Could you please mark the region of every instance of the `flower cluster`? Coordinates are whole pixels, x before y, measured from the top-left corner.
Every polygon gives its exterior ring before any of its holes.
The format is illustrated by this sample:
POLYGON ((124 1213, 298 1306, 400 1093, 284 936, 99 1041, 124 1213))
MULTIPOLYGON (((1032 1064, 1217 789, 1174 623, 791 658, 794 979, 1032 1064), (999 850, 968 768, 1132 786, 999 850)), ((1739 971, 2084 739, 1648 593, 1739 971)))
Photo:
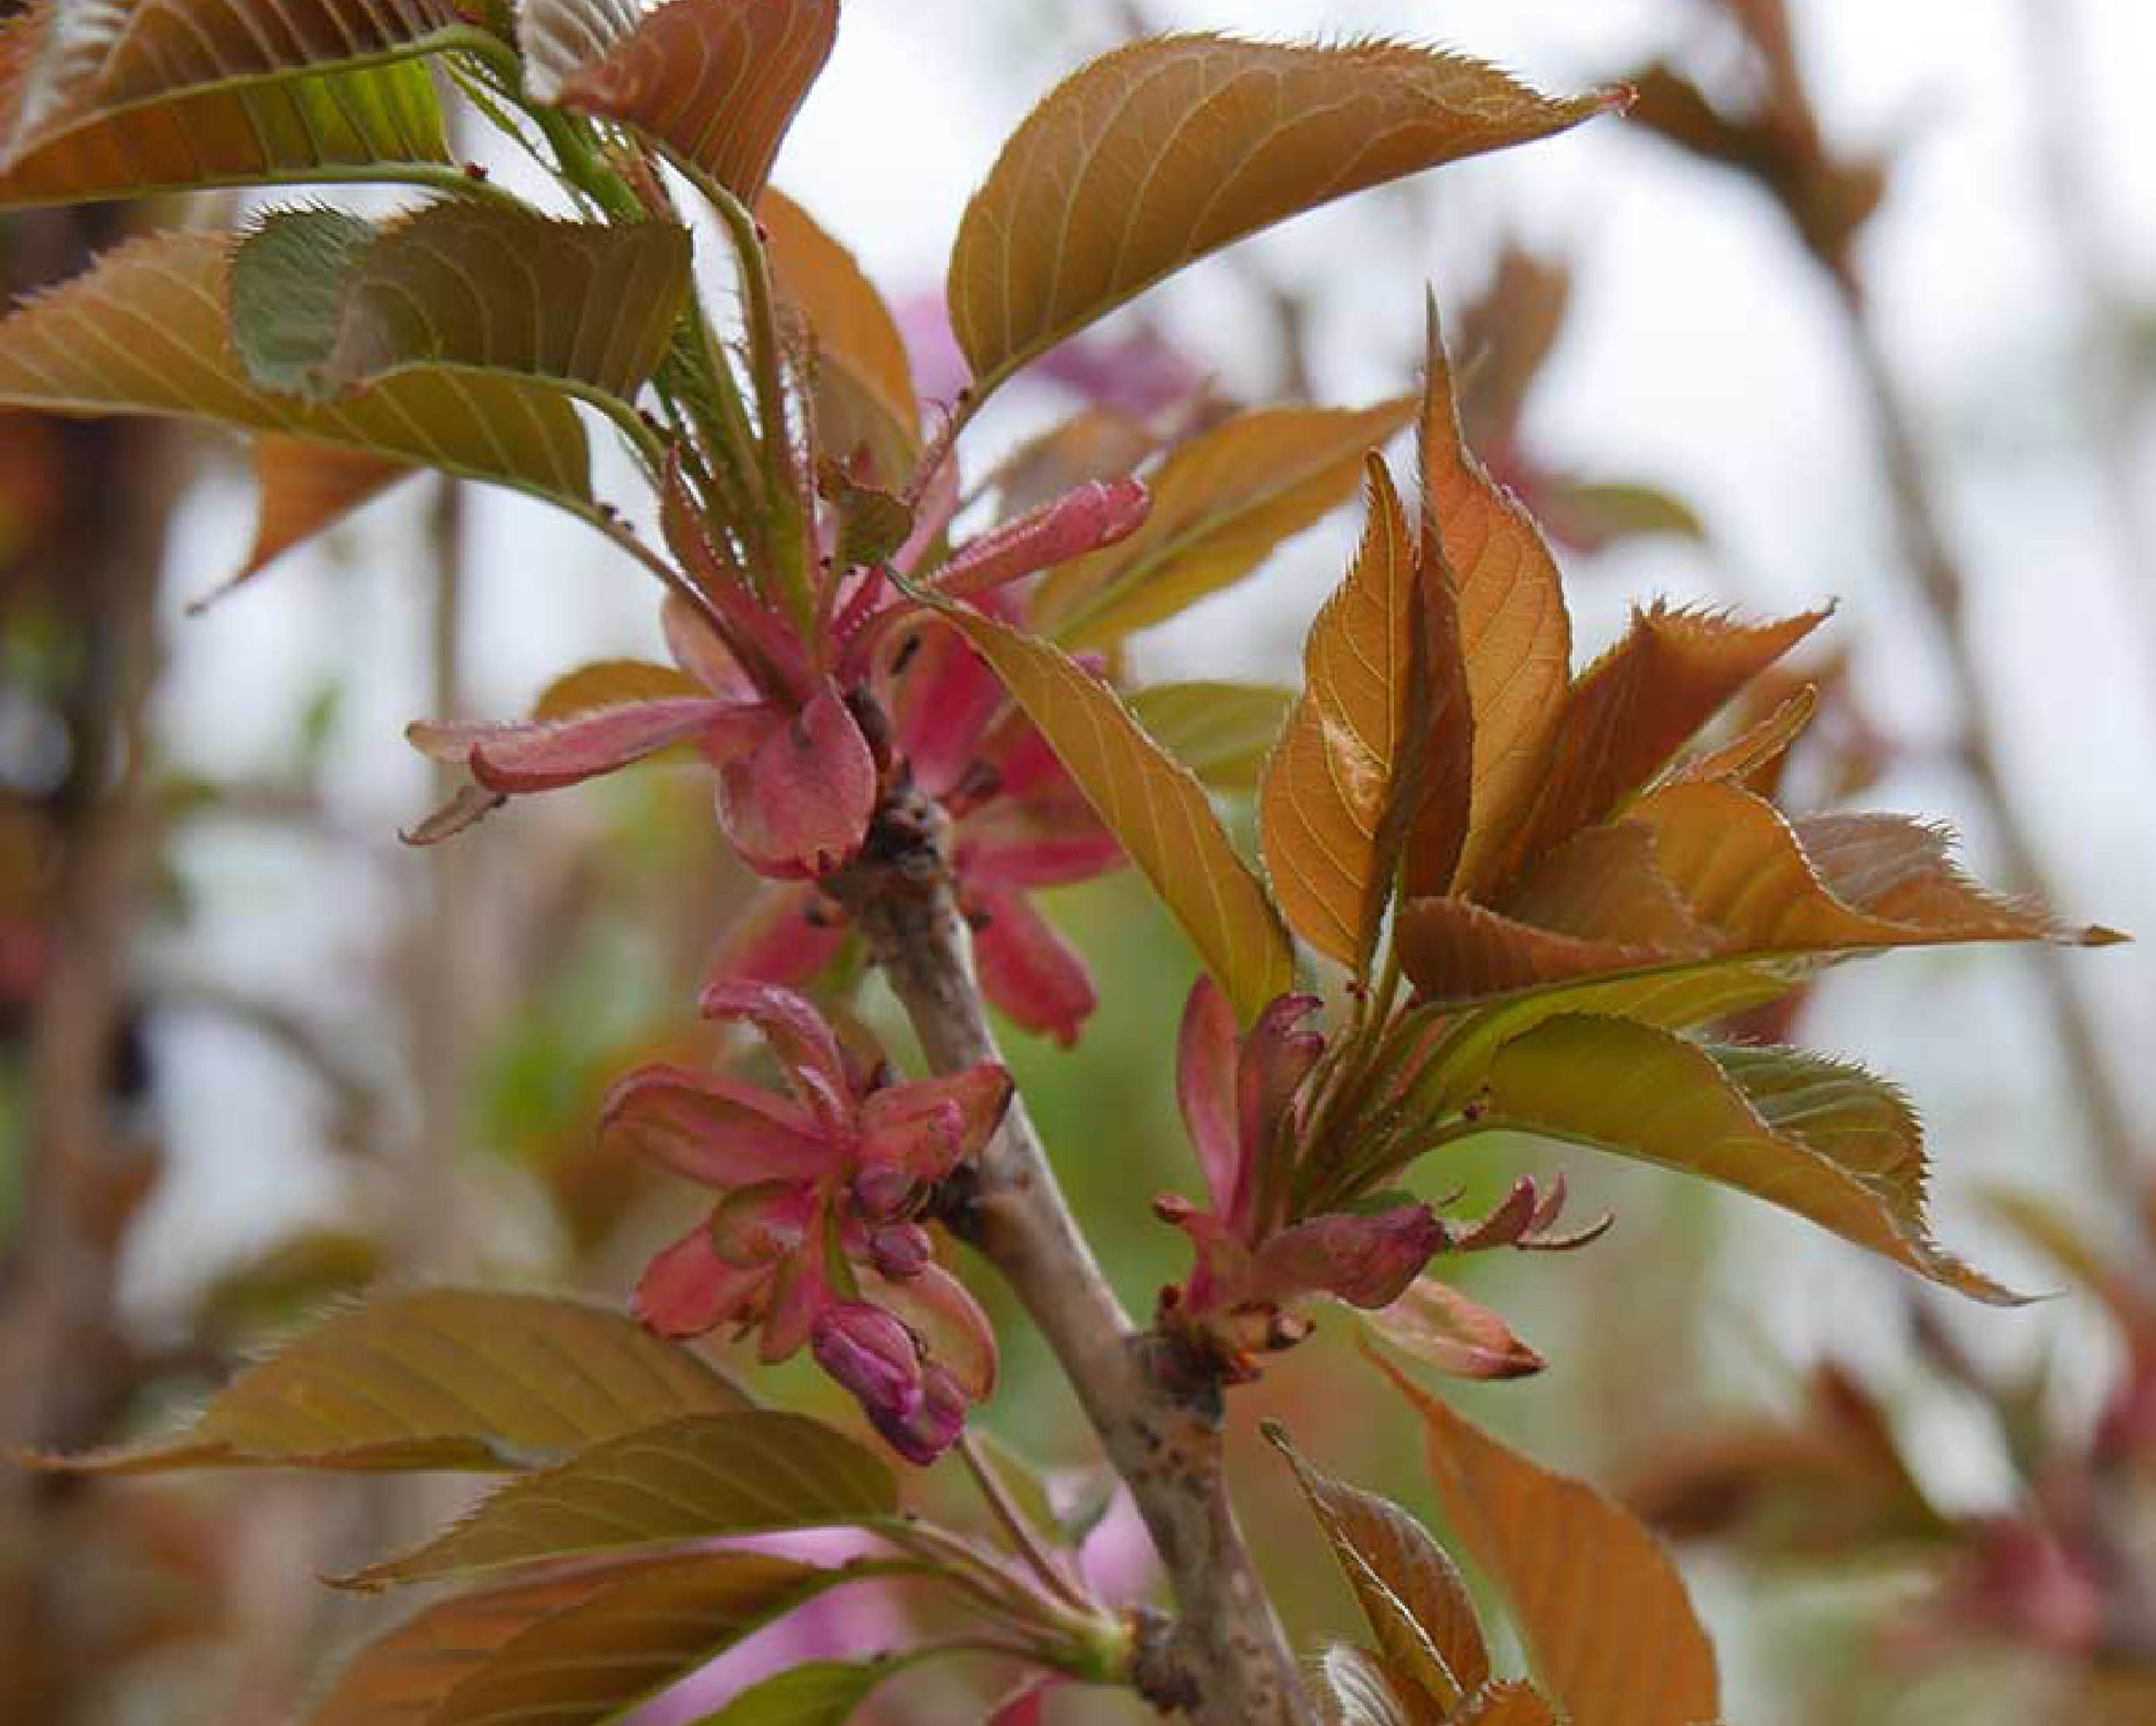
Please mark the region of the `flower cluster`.
POLYGON ((1290 1302, 1324 1295, 1364 1309, 1385 1307, 1401 1296, 1432 1256, 1451 1243, 1448 1229, 1427 1205, 1412 1201, 1359 1213, 1334 1212, 1286 1221, 1284 1194, 1267 1190, 1267 1179, 1291 1164, 1299 1135, 1301 1095, 1324 1050, 1323 1039, 1301 1024, 1321 1003, 1312 995, 1284 995, 1267 1006, 1247 1035, 1237 1038, 1232 1011, 1211 980, 1200 978, 1186 1006, 1178 1045, 1178 1094, 1182 1116, 1207 1181, 1212 1208, 1203 1211, 1175 1194, 1155 1200, 1155 1212, 1189 1236, 1197 1259, 1187 1281, 1163 1293, 1161 1321, 1205 1351, 1230 1383, 1257 1376, 1256 1355, 1290 1346, 1308 1333, 1307 1322, 1285 1309, 1290 1302))
MULTIPOLYGON (((429 721, 411 725, 407 735, 423 754, 468 768, 478 792, 422 826, 427 839, 446 837, 505 797, 577 784, 685 744, 700 752, 715 772, 718 821, 734 847, 752 870, 778 880, 819 879, 844 867, 859 851, 889 776, 906 767, 889 752, 878 716, 891 674, 895 626, 922 613, 891 581, 881 560, 835 568, 808 630, 738 570, 727 566, 704 532, 677 475, 670 475, 662 508, 668 542, 686 574, 665 609, 665 635, 675 666, 623 665, 600 698, 579 702, 573 677, 561 710, 512 722, 429 721)), ((1089 484, 964 544, 925 579, 953 599, 992 600, 998 588, 1124 537, 1143 521, 1150 500, 1136 481, 1089 484)), ((950 499, 921 510, 888 566, 903 572, 924 563, 947 526, 950 499)), ((953 740, 932 724, 902 742, 947 753, 953 740)), ((822 537, 836 543, 841 530, 830 521, 822 537)), ((993 888, 998 878, 991 863, 982 878, 993 888)))
POLYGON ((653 1261, 636 1294, 637 1311, 653 1328, 675 1337, 699 1334, 724 1324, 760 1332, 760 1358, 777 1362, 808 1344, 820 1365, 857 1397, 871 1421, 901 1455, 926 1463, 957 1440, 968 1407, 993 1388, 996 1348, 988 1321, 959 1282, 937 1264, 920 1217, 935 1186, 984 1147, 1009 1101, 1011 1081, 1002 1067, 984 1065, 945 1077, 894 1083, 886 1068, 857 1060, 808 1000, 776 986, 734 984, 706 991, 703 1014, 753 1024, 779 1063, 784 1092, 673 1066, 648 1065, 622 1079, 606 1102, 603 1130, 720 1195, 707 1218, 653 1261))
MULTIPOLYGON (((895 655, 888 699, 897 751, 913 785, 938 801, 953 820, 949 864, 959 905, 973 930, 981 985, 989 999, 1021 1028, 1070 1047, 1097 1002, 1083 959, 1029 901, 1033 890, 1089 880, 1120 865, 1122 850, 1037 729, 1011 702, 990 669, 954 628, 926 620, 895 655)), ((809 884, 775 889, 742 922, 713 961, 712 980, 757 980, 791 986, 803 986, 830 963, 848 936, 841 913, 809 884)))

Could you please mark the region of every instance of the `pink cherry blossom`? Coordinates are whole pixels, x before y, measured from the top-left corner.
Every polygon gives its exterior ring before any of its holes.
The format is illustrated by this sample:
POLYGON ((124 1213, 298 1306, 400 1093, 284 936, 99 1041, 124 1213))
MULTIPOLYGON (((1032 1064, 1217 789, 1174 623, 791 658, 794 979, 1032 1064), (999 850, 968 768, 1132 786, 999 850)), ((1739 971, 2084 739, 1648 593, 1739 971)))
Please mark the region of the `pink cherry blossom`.
POLYGON ((673 1066, 649 1065, 622 1079, 606 1102, 601 1130, 721 1196, 705 1220, 655 1257, 639 1284, 634 1304, 646 1323, 664 1334, 688 1337, 727 1324, 759 1331, 761 1359, 786 1360, 806 1344, 903 1456, 925 1463, 956 1440, 967 1405, 993 1389, 996 1349, 986 1318, 959 1282, 937 1264, 917 1217, 936 1185, 984 1147, 1008 1103, 1011 1081, 1001 1066, 983 1065, 947 1077, 894 1083, 882 1067, 863 1071, 809 1002, 781 987, 737 982, 706 991, 704 1014, 753 1023, 781 1065, 784 1092, 673 1066))

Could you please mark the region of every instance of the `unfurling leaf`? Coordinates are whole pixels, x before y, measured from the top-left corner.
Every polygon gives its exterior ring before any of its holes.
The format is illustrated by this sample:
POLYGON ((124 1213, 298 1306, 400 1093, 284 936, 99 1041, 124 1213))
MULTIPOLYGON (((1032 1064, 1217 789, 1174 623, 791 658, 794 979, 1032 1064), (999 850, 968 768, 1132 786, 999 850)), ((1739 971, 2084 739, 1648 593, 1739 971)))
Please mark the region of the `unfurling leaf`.
POLYGON ((879 1573, 877 1568, 824 1569, 753 1552, 727 1552, 619 1563, 467 1594, 429 1608, 360 1649, 309 1716, 307 1726, 514 1726, 539 1713, 561 1726, 595 1726, 698 1668, 750 1633, 830 1588, 879 1573))
MULTIPOLYGON (((1445 571, 1454 588, 1474 728, 1468 831, 1452 841, 1460 847, 1451 890, 1474 898, 1488 888, 1532 812, 1555 743, 1570 673, 1571 629, 1556 565, 1534 522, 1519 504, 1493 482, 1465 441, 1434 299, 1429 307, 1426 384, 1419 432, 1423 542, 1428 563, 1445 571)), ((1424 890, 1433 890, 1438 874, 1411 850, 1406 869, 1424 890)))
POLYGON ((1502 1045, 1491 1063, 1486 1083, 1490 1122, 1702 1175, 1763 1198, 1945 1285, 1985 1301, 2009 1305, 2020 1298, 1964 1265, 1931 1241, 1925 1214, 1927 1168, 1915 1114, 1897 1091, 1860 1069, 1791 1049, 1707 1048, 1630 1020, 1561 1014, 1502 1045))
POLYGON ((1396 1503, 1322 1475, 1301 1457, 1278 1425, 1267 1422, 1265 1435, 1288 1460, 1350 1584, 1390 1673, 1415 1685, 1442 1711, 1456 1707, 1489 1676, 1488 1655, 1470 1599, 1455 1567, 1424 1529, 1396 1503))
POLYGON ((1011 137, 962 220, 947 288, 953 328, 983 391, 1049 347, 1191 261, 1294 214, 1447 161, 1554 133, 1588 118, 1604 104, 1595 97, 1551 102, 1476 61, 1396 43, 1267 44, 1196 34, 1143 40, 1096 60, 1049 94, 1011 137))
POLYGON ((1822 610, 1758 627, 1743 626, 1720 614, 1669 610, 1660 604, 1634 612, 1627 633, 1572 682, 1559 720, 1555 751, 1515 861, 1530 861, 1590 823, 1604 820, 1623 798, 1642 787, 1733 697, 1818 625, 1828 613, 1822 610))
MULTIPOLYGON (((1267 768, 1258 803, 1263 847, 1283 913, 1310 944, 1360 975, 1367 969, 1394 883, 1406 820, 1427 751, 1433 707, 1424 606, 1417 590, 1417 564, 1406 521, 1383 462, 1370 460, 1369 522, 1349 574, 1318 613, 1305 648, 1305 685, 1267 768)), ((1454 703, 1449 711, 1465 724, 1465 708, 1454 703)))
POLYGON ((338 1313, 237 1376, 183 1432, 166 1440, 54 1461, 75 1472, 136 1472, 180 1467, 282 1466, 351 1470, 418 1469, 512 1470, 541 1466, 616 1435, 683 1416, 740 1412, 750 1406, 744 1392, 687 1349, 654 1337, 627 1316, 563 1299, 441 1289, 382 1298, 338 1313))
POLYGON ((1891 815, 1831 815, 1790 822, 1764 799, 1724 781, 1674 781, 1639 799, 1614 826, 1582 831, 1531 868, 1491 910, 1457 897, 1417 898, 1401 907, 1397 933, 1405 970, 1426 999, 1451 1004, 1534 993, 1593 980, 1740 964, 1785 965, 1904 947, 1997 940, 2039 940, 2098 946, 2122 938, 2101 927, 2063 927, 2036 907, 1988 895, 1953 863, 1948 839, 1937 830, 1891 815))
POLYGON ((1387 1341, 1421 1361, 1453 1376, 1476 1379, 1503 1379, 1528 1376, 1544 1370, 1544 1358, 1513 1333, 1499 1316, 1435 1277, 1418 1278, 1405 1295, 1385 1307, 1361 1314, 1364 1323, 1387 1341))
POLYGON ((1293 984, 1294 960, 1287 935, 1262 884, 1235 851, 1198 782, 1144 732, 1115 692, 1054 646, 960 607, 945 604, 937 608, 970 639, 1063 761, 1089 802, 1180 923, 1246 1023, 1293 984))
POLYGON ((173 233, 134 241, 104 255, 88 272, 25 302, 0 324, 0 403, 69 414, 152 414, 203 419, 339 446, 509 485, 584 511, 589 509, 587 441, 574 410, 554 387, 530 379, 423 368, 388 378, 361 397, 317 405, 258 388, 248 382, 230 346, 226 329, 230 241, 210 233, 173 233))
POLYGON ((189 612, 198 612, 253 577, 286 552, 337 523, 413 472, 411 465, 356 451, 271 435, 256 439, 251 453, 258 493, 256 530, 252 545, 242 568, 213 591, 189 603, 189 612))
POLYGON ((275 212, 238 247, 231 271, 232 340, 253 381, 263 387, 322 400, 347 393, 414 367, 440 367, 551 380, 627 402, 663 357, 689 286, 690 234, 670 222, 616 227, 558 220, 491 205, 444 201, 379 229, 339 210, 315 209, 275 212))
POLYGON ((1358 410, 1292 407, 1261 409, 1235 417, 1180 446, 1146 479, 1153 508, 1144 528, 1121 544, 1060 569, 1043 583, 1030 612, 1034 620, 1069 645, 1101 645, 1168 617, 1248 574, 1283 540, 1312 525, 1352 495, 1369 450, 1384 444, 1408 420, 1412 403, 1403 399, 1358 410))
POLYGON ((673 0, 648 13, 632 0, 525 0, 516 12, 529 92, 538 101, 632 126, 749 206, 755 204, 786 131, 830 53, 837 26, 838 0, 673 0))
POLYGON ((856 1524, 888 1515, 898 1508, 896 1481, 883 1461, 844 1435, 802 1415, 758 1410, 692 1416, 606 1439, 549 1469, 527 1473, 504 1486, 444 1534, 408 1553, 339 1579, 340 1585, 366 1589, 476 1571, 731 1536, 856 1524))
MULTIPOLYGON (((1700 1726, 1718 1713, 1718 1681, 1714 1654, 1673 1564, 1652 1534, 1625 1511, 1583 1483, 1549 1471, 1482 1433, 1383 1361, 1376 1362, 1420 1413, 1427 1428, 1427 1455, 1440 1506, 1460 1545, 1502 1593, 1526 1646, 1534 1673, 1559 1707, 1584 1726, 1700 1726)), ((1497 1720, 1529 1722, 1538 1717, 1509 1702, 1497 1720)))
POLYGON ((1151 685, 1131 693, 1128 702, 1139 723, 1166 751, 1207 785, 1219 790, 1247 790, 1256 787, 1264 761, 1273 748, 1296 697, 1294 691, 1278 687, 1199 681, 1151 685))
POLYGON ((806 324, 812 340, 817 431, 824 450, 844 464, 865 452, 873 483, 892 487, 905 480, 919 452, 920 413, 904 340, 891 312, 853 255, 796 204, 776 190, 766 190, 758 205, 778 293, 806 324))

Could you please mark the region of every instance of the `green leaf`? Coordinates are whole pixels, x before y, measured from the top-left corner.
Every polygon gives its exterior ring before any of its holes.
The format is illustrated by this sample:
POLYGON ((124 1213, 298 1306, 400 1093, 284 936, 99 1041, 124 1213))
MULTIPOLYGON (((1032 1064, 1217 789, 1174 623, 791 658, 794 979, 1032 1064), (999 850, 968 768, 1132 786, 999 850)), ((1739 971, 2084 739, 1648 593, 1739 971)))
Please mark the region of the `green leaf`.
POLYGON ((23 304, 0 324, 0 403, 71 414, 153 414, 204 419, 347 448, 505 484, 590 516, 587 442, 574 409, 553 386, 532 380, 423 368, 388 378, 360 398, 313 404, 259 389, 249 382, 230 348, 226 328, 230 243, 221 235, 177 233, 141 238, 107 253, 87 272, 23 304))
POLYGON ((351 393, 415 367, 549 379, 609 403, 619 414, 663 358, 689 288, 690 234, 670 222, 626 226, 559 221, 499 205, 439 202, 381 229, 340 211, 317 209, 275 212, 238 247, 231 270, 232 332, 241 360, 257 386, 320 400, 351 393))
MULTIPOLYGON (((1630 1514, 1582 1482, 1550 1472, 1484 1434, 1380 1360, 1374 1361, 1419 1412, 1426 1429, 1428 1460, 1441 1509, 1458 1542, 1505 1596, 1537 1677, 1566 1715, 1583 1726, 1699 1726, 1718 1712, 1716 1658, 1677 1570, 1656 1538, 1630 1514)), ((1538 1718, 1533 1709, 1510 1703, 1496 1718, 1524 1723, 1538 1718)))
POLYGON ((490 1495, 452 1528, 410 1552, 339 1579, 339 1585, 366 1589, 520 1564, 731 1536, 858 1524, 892 1515, 899 1506, 896 1478, 878 1457, 840 1432, 801 1415, 759 1410, 692 1416, 606 1438, 551 1468, 523 1475, 490 1495))
POLYGON ((182 1432, 165 1440, 48 1461, 72 1471, 120 1473, 184 1467, 282 1466, 344 1469, 517 1469, 541 1465, 613 1436, 683 1415, 740 1411, 750 1406, 743 1392, 687 1349, 654 1337, 622 1314, 563 1299, 472 1290, 440 1290, 387 1296, 339 1312, 235 1377, 182 1432))
POLYGON ((880 1684, 925 1656, 917 1654, 887 1656, 858 1662, 818 1661, 795 1666, 740 1693, 715 1712, 702 1717, 691 1726, 841 1726, 880 1684))
POLYGON ((1356 1595, 1390 1674, 1411 1681, 1444 1711, 1456 1707, 1488 1677, 1488 1655, 1471 1600, 1455 1567, 1423 1528, 1397 1504, 1316 1472, 1297 1451, 1278 1424, 1267 1422, 1264 1435, 1287 1459, 1356 1595))
MULTIPOLYGON (((430 184, 447 189, 468 185, 453 163, 432 78, 420 65, 392 64, 170 96, 147 105, 91 115, 45 142, 29 147, 0 171, 0 207, 28 207, 216 187, 372 181, 430 184)), ((22 14, 0 35, 0 113, 5 110, 11 58, 21 52, 31 14, 22 14)))
POLYGON ((308 1726, 520 1726, 539 1715, 558 1726, 594 1726, 696 1670, 757 1629, 832 1588, 902 1568, 868 1564, 827 1570, 757 1552, 727 1552, 616 1564, 470 1593, 429 1608, 366 1646, 348 1663, 308 1718, 308 1726))
POLYGON ((1250 574, 1282 541, 1307 528, 1353 495, 1368 454, 1406 424, 1413 403, 1405 398, 1358 410, 1292 407, 1261 409, 1235 416, 1180 446, 1145 479, 1152 505, 1145 525, 1118 544, 1056 569, 1043 581, 1031 611, 1035 621, 1068 645, 1097 647, 1166 618, 1250 574))
POLYGON ((1150 686, 1130 694, 1128 703, 1139 724, 1172 756, 1209 787, 1222 792, 1254 789, 1265 760, 1273 749, 1296 693, 1281 687, 1195 681, 1150 686))
POLYGON ((1926 1216, 1927 1169, 1919 1123, 1904 1098, 1862 1070, 1792 1049, 1705 1048, 1666 1032, 1626 1020, 1569 1014, 1550 1018, 1499 1049, 1486 1079, 1489 1125, 1545 1135, 1714 1179, 1771 1202, 1947 1287, 1997 1305, 2021 1299, 1969 1269, 1931 1241, 1926 1216))
POLYGON ((838 20, 838 0, 673 0, 648 13, 632 0, 524 0, 516 14, 528 93, 536 101, 634 126, 749 206, 756 202, 783 136, 832 49, 838 20))
POLYGON ((1257 878, 1235 851, 1197 780, 1146 735, 1113 691, 1057 648, 959 606, 932 601, 973 642, 1062 761, 1085 796, 1175 916, 1246 1023, 1293 982, 1294 959, 1285 930, 1257 878))
POLYGON ((1190 34, 1139 41, 1092 61, 1049 94, 1012 136, 964 214, 949 267, 947 295, 953 328, 983 393, 1035 355, 1194 259, 1303 211, 1453 159, 1560 131, 1598 111, 1601 98, 1549 101, 1485 64, 1400 43, 1273 44, 1190 34))

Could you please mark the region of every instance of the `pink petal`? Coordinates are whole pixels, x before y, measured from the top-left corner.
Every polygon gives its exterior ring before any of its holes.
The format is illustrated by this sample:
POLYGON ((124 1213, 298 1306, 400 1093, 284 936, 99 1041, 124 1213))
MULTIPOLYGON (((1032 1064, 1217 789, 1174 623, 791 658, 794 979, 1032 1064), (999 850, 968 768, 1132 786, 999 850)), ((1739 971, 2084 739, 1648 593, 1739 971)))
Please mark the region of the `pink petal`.
POLYGON ((788 1359, 810 1338, 818 1317, 838 1298, 825 1274, 824 1231, 821 1215, 816 1216, 800 1250, 781 1263, 764 1321, 758 1358, 767 1364, 788 1359))
POLYGON ((657 1255, 647 1268, 633 1296, 633 1310, 644 1324, 661 1334, 686 1337, 701 1334, 743 1313, 770 1274, 766 1269, 744 1269, 726 1264, 718 1255, 707 1224, 702 1223, 657 1255))
POLYGON ((620 1133, 635 1150, 691 1180, 722 1190, 773 1179, 814 1178, 832 1159, 830 1142, 797 1105, 758 1087, 675 1066, 653 1064, 632 1071, 615 1084, 601 1107, 601 1133, 620 1133))
POLYGON ((812 1188, 803 1183, 780 1180, 741 1189, 728 1195, 714 1210, 707 1229, 720 1261, 736 1267, 767 1269, 800 1251, 819 1216, 819 1202, 812 1188))
POLYGON ((554 720, 497 722, 417 722, 407 728, 407 737, 419 751, 434 759, 467 764, 481 785, 500 793, 524 793, 560 788, 618 769, 703 732, 735 711, 723 702, 697 697, 675 697, 595 708, 554 720))
POLYGON ((859 1112, 862 1158, 866 1162, 904 1168, 928 1182, 941 1180, 963 1159, 979 1153, 1002 1118, 1013 1089, 1010 1075, 1001 1066, 986 1063, 953 1075, 904 1082, 874 1092, 863 1101, 859 1112))
POLYGON ((879 793, 877 765, 854 718, 834 690, 826 687, 795 716, 771 727, 752 751, 724 761, 720 768, 718 804, 720 824, 746 863, 760 873, 782 879, 828 874, 842 866, 860 847, 879 793))
POLYGON ((995 820, 1005 813, 1000 799, 979 818, 968 818, 961 823, 956 866, 968 879, 1011 888, 1024 889, 1071 884, 1094 879, 1122 865, 1124 858, 1121 847, 1106 830, 1082 816, 1063 831, 1050 836, 1030 830, 1045 824, 995 820))
POLYGON ((1305 1293, 1324 1293, 1362 1308, 1388 1307, 1403 1294, 1447 1238, 1444 1226, 1428 1207, 1416 1203, 1366 1216, 1333 1214, 1305 1220, 1264 1242, 1257 1252, 1257 1274, 1267 1298, 1283 1301, 1305 1293))
POLYGON ((707 618, 678 595, 669 595, 661 609, 662 627, 670 655, 677 665, 718 697, 744 704, 757 703, 763 697, 707 618))
POLYGON ((963 1283, 941 1266, 931 1263, 903 1281, 887 1279, 866 1268, 861 1278, 864 1296, 904 1322, 921 1341, 929 1356, 942 1365, 970 1401, 985 1400, 995 1389, 998 1362, 995 1332, 985 1314, 963 1283))
POLYGON ((958 597, 974 597, 1023 577, 1121 541, 1144 523, 1151 500, 1141 482, 1127 478, 1088 483, 967 542, 928 582, 940 591, 958 597))
POLYGON ((1231 1214, 1245 1178, 1235 1103, 1237 1058, 1235 1013, 1210 975, 1200 975, 1190 992, 1180 1029, 1177 1051, 1177 1095, 1185 1125, 1203 1169, 1214 1209, 1223 1218, 1231 1214))
POLYGON ((1435 1277, 1419 1276, 1398 1299, 1372 1312, 1369 1323, 1386 1339, 1422 1361, 1452 1376, 1472 1379, 1507 1379, 1540 1372, 1545 1364, 1540 1354, 1514 1334, 1501 1317, 1435 1277))
POLYGON ((828 1134, 851 1133, 853 1121, 852 1089, 845 1058, 835 1032, 813 1002, 790 989, 757 981, 730 980, 708 986, 699 998, 699 1013, 709 1019, 750 1022, 768 1044, 788 1077, 820 1119, 828 1134))
POLYGON ((982 986, 989 999, 1017 1024, 1032 1034, 1049 1036, 1065 1048, 1072 1046, 1098 1000, 1082 959, 1021 894, 999 889, 968 889, 965 908, 976 922, 975 952, 982 986))
POLYGON ((756 982, 796 986, 812 981, 836 956, 849 935, 842 913, 811 885, 788 884, 771 885, 760 892, 721 938, 704 975, 707 990, 731 982, 756 982))
POLYGON ((988 728, 1008 700, 995 674, 955 628, 931 619, 921 624, 917 644, 898 681, 894 719, 901 750, 911 763, 916 782, 932 796, 947 797, 958 786, 967 770, 979 758, 988 728))

